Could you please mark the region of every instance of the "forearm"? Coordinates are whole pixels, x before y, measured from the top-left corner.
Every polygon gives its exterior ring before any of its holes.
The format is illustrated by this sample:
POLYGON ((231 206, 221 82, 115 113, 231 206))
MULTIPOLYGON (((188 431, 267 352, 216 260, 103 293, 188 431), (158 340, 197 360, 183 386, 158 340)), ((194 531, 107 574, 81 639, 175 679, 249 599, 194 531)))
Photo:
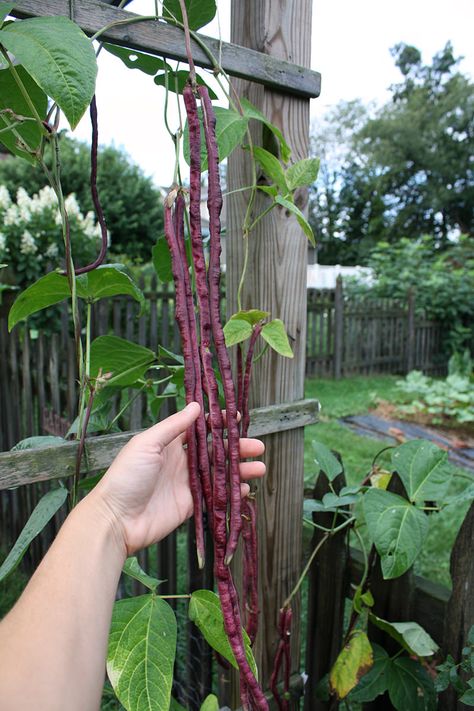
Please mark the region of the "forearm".
POLYGON ((91 494, 70 514, 53 544, 17 604, 0 625, 0 706, 3 711, 21 711, 34 708, 40 711, 95 711, 98 707, 103 683, 108 633, 117 584, 126 553, 113 527, 91 494))

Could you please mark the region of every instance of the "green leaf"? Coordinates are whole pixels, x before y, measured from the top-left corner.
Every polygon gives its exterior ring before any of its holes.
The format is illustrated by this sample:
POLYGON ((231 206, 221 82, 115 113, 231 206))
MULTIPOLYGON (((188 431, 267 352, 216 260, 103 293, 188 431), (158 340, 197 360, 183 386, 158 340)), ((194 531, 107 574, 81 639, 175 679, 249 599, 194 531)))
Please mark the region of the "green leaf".
POLYGON ((263 123, 276 137, 279 143, 281 158, 285 164, 289 161, 291 154, 291 150, 279 128, 272 123, 254 106, 244 97, 241 97, 240 103, 246 117, 255 119, 263 123))
POLYGON ((366 633, 359 629, 352 632, 347 642, 339 654, 330 672, 330 686, 332 691, 336 693, 338 699, 343 699, 358 683, 360 679, 373 666, 373 655, 371 646, 366 633))
POLYGON ((209 694, 203 702, 200 708, 200 711, 219 711, 219 705, 218 698, 213 694, 209 694))
POLYGON ((442 500, 449 487, 451 478, 449 469, 447 465, 447 452, 441 449, 431 442, 424 440, 413 440, 403 444, 392 450, 392 465, 400 477, 411 501, 416 502, 422 502, 426 500, 442 500))
POLYGON ((106 51, 122 60, 126 67, 139 70, 148 75, 154 76, 159 70, 166 68, 171 69, 171 67, 162 59, 155 56, 134 50, 103 42, 103 46, 106 51))
POLYGON ((326 475, 331 482, 332 480, 343 471, 343 467, 341 463, 334 455, 328 447, 321 442, 316 440, 312 440, 312 446, 315 462, 326 475))
POLYGON ((29 449, 33 449, 60 445, 66 442, 64 438, 56 436, 45 435, 43 436, 34 436, 26 438, 16 443, 11 449, 11 451, 21 451, 29 449))
MULTIPOLYGON (((185 0, 185 3, 189 26, 191 30, 197 30, 212 21, 216 13, 216 4, 215 0, 185 0)), ((165 0, 163 4, 163 18, 166 20, 177 21, 182 23, 183 19, 181 10, 179 0, 165 0)))
POLYGON ((253 330, 251 324, 246 320, 237 319, 231 318, 225 325, 223 330, 224 332, 226 347, 228 348, 247 339, 251 336, 253 330))
POLYGON ((161 282, 167 283, 173 280, 171 256, 167 242, 164 236, 158 238, 156 243, 152 248, 152 261, 156 273, 161 282))
POLYGON ((290 166, 286 171, 286 181, 291 192, 293 192, 296 188, 310 186, 316 181, 318 174, 320 161, 316 158, 305 158, 290 166))
POLYGON ((469 689, 465 691, 465 692, 459 699, 460 702, 466 705, 470 706, 474 706, 474 689, 469 689))
POLYGON ((253 150, 255 159, 259 162, 264 172, 278 187, 281 192, 286 195, 289 191, 289 188, 286 179, 285 172, 278 158, 277 158, 271 153, 263 148, 256 146, 253 150))
MULTIPOLYGON (((16 117, 9 114, 0 114, 0 142, 6 146, 9 151, 33 164, 37 163, 36 158, 25 150, 26 146, 33 151, 39 149, 43 132, 33 116, 33 112, 20 90, 10 69, 9 67, 0 71, 0 111, 7 109, 13 111, 16 117), (2 130, 18 120, 23 121, 14 128, 25 142, 25 146, 20 145, 13 131, 2 130)), ((30 99, 41 119, 46 119, 48 100, 45 94, 22 66, 16 66, 16 71, 25 88, 30 99)))
POLYGON ((9 15, 11 11, 14 7, 14 3, 0 2, 0 22, 4 22, 2 21, 9 15))
POLYGON ((138 288, 130 277, 120 268, 109 265, 103 265, 85 274, 76 277, 77 293, 79 297, 92 302, 95 302, 103 298, 119 295, 131 295, 142 307, 144 303, 144 296, 142 291, 138 288))
POLYGON ((383 648, 376 644, 372 644, 374 662, 372 667, 367 673, 363 675, 355 688, 350 694, 349 700, 358 703, 366 703, 373 700, 387 690, 387 669, 390 663, 390 659, 387 653, 383 648))
POLYGON ((397 711, 435 711, 437 704, 435 689, 432 680, 419 662, 405 657, 400 657, 391 661, 387 669, 387 683, 390 700, 397 711))
MULTIPOLYGON (((222 162, 241 142, 247 127, 248 119, 233 110, 215 106, 214 111, 216 118, 216 138, 218 147, 219 161, 222 162)), ((199 108, 198 113, 200 119, 201 129, 201 159, 203 171, 207 169, 207 154, 204 134, 202 126, 202 112, 199 108)), ((184 132, 183 143, 183 152, 185 160, 189 164, 190 160, 189 155, 189 136, 188 125, 186 121, 184 132)))
POLYGON ((68 492, 66 488, 61 487, 50 491, 44 496, 39 501, 21 532, 13 547, 0 567, 0 581, 2 580, 14 570, 20 562, 32 540, 39 534, 54 515, 59 509, 67 498, 68 492))
POLYGON ((283 322, 279 319, 273 319, 273 320, 265 324, 262 329, 261 334, 264 340, 269 344, 271 348, 284 357, 292 358, 294 357, 283 322))
POLYGON ((38 280, 19 295, 12 306, 9 313, 8 324, 9 332, 20 321, 26 318, 30 315, 47 307, 58 303, 70 296, 70 291, 67 277, 61 275, 56 272, 51 272, 38 280))
POLYGON ((116 695, 127 711, 169 711, 175 654, 176 650, 177 627, 173 609, 164 601, 153 594, 119 600, 114 606, 109 641, 107 661, 107 673, 116 695))
POLYGON ((187 711, 187 709, 180 704, 178 702, 174 697, 171 697, 169 711, 187 711))
MULTIPOLYGON (((173 71, 171 70, 167 73, 168 77, 165 73, 154 76, 154 82, 156 85, 166 87, 166 83, 168 80, 168 90, 175 93, 181 94, 189 78, 189 71, 185 70, 181 70, 173 71)), ((196 84, 203 86, 207 86, 210 100, 216 100, 218 97, 212 89, 200 75, 196 75, 196 84)))
POLYGON ((380 556, 383 575, 385 579, 398 577, 411 567, 421 548, 429 526, 428 517, 409 502, 398 495, 382 490, 371 488, 363 497, 362 502, 369 536, 375 545, 380 556))
POLYGON ((145 347, 115 336, 108 335, 97 337, 91 344, 90 360, 92 377, 96 377, 101 369, 103 374, 112 373, 111 379, 107 382, 114 385, 127 386, 133 385, 139 378, 143 378, 146 372, 156 359, 154 352, 145 347))
POLYGON ((161 360, 166 360, 166 361, 170 360, 174 363, 180 365, 184 365, 184 359, 182 355, 173 353, 173 352, 161 345, 158 345, 158 355, 161 360))
POLYGON ((92 43, 75 23, 65 17, 58 17, 33 18, 12 23, 0 31, 0 41, 16 58, 25 68, 45 93, 56 102, 64 113, 73 130, 76 127, 91 101, 95 91, 95 83, 97 72, 97 63, 92 43))
POLYGON ((354 504, 360 497, 356 495, 338 496, 331 491, 323 496, 322 502, 325 508, 335 508, 342 507, 354 504))
MULTIPOLYGON (((67 277, 54 271, 42 277, 18 296, 9 313, 9 331, 18 323, 30 315, 47 307, 58 303, 71 295, 67 277)), ((144 300, 143 293, 126 274, 115 267, 104 265, 90 272, 76 277, 77 295, 81 298, 94 302, 100 299, 120 294, 129 294, 143 306, 144 300)))
POLYGON ((123 572, 127 575, 141 582, 145 587, 149 588, 152 592, 156 592, 157 587, 164 581, 158 579, 147 574, 139 565, 137 557, 133 556, 127 558, 123 567, 123 572))
POLYGON ((387 633, 411 654, 422 657, 432 656, 439 648, 438 646, 426 631, 417 622, 389 622, 378 617, 370 612, 369 619, 373 624, 387 633))
MULTIPOLYGON (((188 612, 189 618, 199 629, 210 646, 214 649, 237 669, 238 666, 225 632, 223 616, 219 598, 214 592, 207 590, 199 590, 192 593, 188 612)), ((247 633, 243 628, 242 633, 246 657, 254 675, 257 679, 257 669, 247 633)))
POLYGON ((285 198, 280 195, 276 195, 275 202, 285 208, 290 212, 296 216, 297 220, 303 231, 306 236, 310 242, 312 246, 316 246, 314 235, 311 227, 303 214, 295 204, 289 200, 285 198))
POLYGON ((253 309, 249 310, 241 310, 235 314, 231 316, 231 320, 237 319, 246 321, 253 326, 257 325, 260 322, 265 319, 269 316, 269 312, 253 309))

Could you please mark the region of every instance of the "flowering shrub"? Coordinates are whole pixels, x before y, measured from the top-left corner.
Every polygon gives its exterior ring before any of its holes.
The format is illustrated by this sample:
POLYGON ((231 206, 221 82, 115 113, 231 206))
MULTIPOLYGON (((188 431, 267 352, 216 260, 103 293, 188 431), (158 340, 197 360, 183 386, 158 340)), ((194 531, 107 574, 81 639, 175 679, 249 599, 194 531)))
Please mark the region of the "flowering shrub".
MULTIPOLYGON (((55 194, 52 188, 44 187, 31 198, 23 188, 19 188, 14 202, 5 186, 0 185, 0 263, 5 263, 8 267, 1 272, 1 281, 22 287, 30 284, 51 268, 64 267, 64 247, 61 229, 61 220, 55 194)), ((85 217, 81 212, 74 194, 70 194, 65 200, 70 226, 72 248, 75 262, 80 266, 93 260, 100 247, 100 228, 95 224, 94 213, 89 211, 85 217)))

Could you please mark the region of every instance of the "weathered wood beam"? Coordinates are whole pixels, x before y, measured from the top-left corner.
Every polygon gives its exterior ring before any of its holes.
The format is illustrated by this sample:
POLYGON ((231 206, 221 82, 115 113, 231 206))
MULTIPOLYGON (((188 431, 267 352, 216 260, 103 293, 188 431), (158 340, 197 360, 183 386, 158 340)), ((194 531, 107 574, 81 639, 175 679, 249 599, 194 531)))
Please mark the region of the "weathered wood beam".
MULTIPOLYGON (((319 73, 262 52, 200 35, 198 36, 214 57, 219 57, 222 67, 228 74, 262 84, 282 93, 291 94, 304 98, 316 98, 320 95, 321 77, 319 73)), ((116 21, 120 21, 137 17, 134 13, 116 8, 106 3, 95 0, 82 0, 78 3, 71 0, 44 0, 40 3, 36 0, 18 0, 12 13, 19 18, 58 15, 70 17, 89 35, 93 35, 100 29, 116 21)), ((157 21, 145 21, 139 23, 111 27, 100 36, 102 40, 176 60, 187 61, 185 52, 182 29, 157 21)), ((196 64, 202 67, 214 69, 209 56, 197 42, 193 40, 192 47, 193 58, 196 64)))
MULTIPOLYGON (((65 478, 74 475, 78 443, 74 441, 56 446, 10 452, 0 454, 0 490, 52 479, 65 478)), ((248 435, 257 437, 302 427, 317 422, 319 409, 319 404, 317 400, 308 399, 300 401, 255 409, 251 411, 251 423, 248 435)), ((121 449, 136 432, 121 433, 94 437, 87 440, 83 457, 81 471, 83 475, 108 467, 121 449)))

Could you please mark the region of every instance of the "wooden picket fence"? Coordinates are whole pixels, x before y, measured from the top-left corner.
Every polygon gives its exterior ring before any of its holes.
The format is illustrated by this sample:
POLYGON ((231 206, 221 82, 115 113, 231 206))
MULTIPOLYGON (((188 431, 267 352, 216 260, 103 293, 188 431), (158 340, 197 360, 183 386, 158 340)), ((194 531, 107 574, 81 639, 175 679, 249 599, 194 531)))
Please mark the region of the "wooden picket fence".
MULTIPOLYGON (((415 368, 432 375, 444 373, 445 363, 441 350, 441 326, 417 315, 414 295, 408 295, 405 303, 388 299, 347 300, 340 281, 335 290, 308 290, 306 374, 313 377, 339 377, 359 374, 390 373, 403 374, 415 368)), ((77 407, 77 389, 74 344, 70 332, 70 320, 65 303, 50 321, 58 330, 54 333, 17 326, 9 335, 7 327, 8 303, 4 303, 0 321, 0 451, 9 449, 20 440, 33 435, 49 433, 63 435, 74 418, 77 407)), ((160 345, 176 353, 180 352, 179 334, 174 316, 174 291, 170 284, 158 284, 154 277, 146 288, 142 277, 140 284, 145 294, 145 308, 140 316, 138 303, 129 297, 116 297, 102 300, 93 306, 92 336, 110 333, 156 350, 160 345)), ((145 394, 137 398, 121 421, 122 428, 136 430, 148 423, 145 394)))
POLYGON ((405 301, 385 298, 370 298, 358 299, 348 298, 344 293, 342 280, 338 279, 335 290, 322 290, 312 289, 308 291, 306 373, 310 376, 339 378, 343 376, 388 373, 404 374, 415 368, 433 376, 443 374, 445 369, 445 359, 441 347, 441 325, 428 320, 417 312, 415 292, 408 292, 405 301))

